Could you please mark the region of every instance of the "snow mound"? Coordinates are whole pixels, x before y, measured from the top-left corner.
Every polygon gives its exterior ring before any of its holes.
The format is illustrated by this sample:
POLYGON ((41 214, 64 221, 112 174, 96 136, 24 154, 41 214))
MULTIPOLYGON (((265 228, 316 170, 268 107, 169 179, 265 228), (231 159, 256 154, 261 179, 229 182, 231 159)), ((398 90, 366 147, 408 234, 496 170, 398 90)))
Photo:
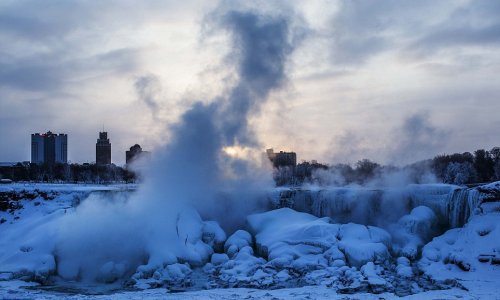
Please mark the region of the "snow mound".
POLYGON ((251 247, 253 243, 252 242, 252 236, 246 231, 242 230, 238 230, 228 238, 224 245, 224 250, 228 255, 230 257, 234 257, 239 251, 245 247, 251 247))
POLYGON ((345 259, 348 264, 358 268, 370 261, 380 263, 390 257, 388 249, 391 239, 390 235, 384 230, 380 228, 350 223, 342 225, 330 223, 330 218, 319 218, 287 208, 282 208, 272 211, 251 215, 247 218, 250 229, 255 234, 257 254, 267 258, 271 265, 279 267, 289 267, 301 272, 327 267, 335 264, 340 266, 345 259))
POLYGON ((430 208, 423 206, 418 206, 410 212, 411 213, 400 218, 397 224, 392 225, 389 229, 392 234, 394 240, 393 249, 395 253, 406 257, 413 260, 416 258, 420 250, 424 244, 431 240, 436 233, 436 227, 438 224, 438 220, 434 212, 430 208))
POLYGON ((350 223, 341 225, 339 236, 340 240, 339 245, 339 249, 343 251, 346 257, 348 264, 359 268, 366 263, 371 262, 382 263, 390 257, 389 250, 391 242, 391 236, 384 230, 377 227, 361 225, 359 224, 350 223))
POLYGON ((326 251, 337 244, 337 236, 340 226, 336 224, 330 224, 328 218, 318 218, 308 214, 297 212, 288 208, 283 208, 267 212, 248 216, 247 219, 250 229, 255 234, 257 254, 266 258, 273 264, 281 267, 294 265, 301 269, 308 266, 313 266, 327 262, 325 258, 320 259, 314 255, 321 255, 326 251))
POLYGON ((224 251, 224 243, 226 240, 226 235, 224 231, 217 222, 213 221, 205 221, 202 230, 202 241, 207 244, 213 248, 215 252, 220 252, 224 251))

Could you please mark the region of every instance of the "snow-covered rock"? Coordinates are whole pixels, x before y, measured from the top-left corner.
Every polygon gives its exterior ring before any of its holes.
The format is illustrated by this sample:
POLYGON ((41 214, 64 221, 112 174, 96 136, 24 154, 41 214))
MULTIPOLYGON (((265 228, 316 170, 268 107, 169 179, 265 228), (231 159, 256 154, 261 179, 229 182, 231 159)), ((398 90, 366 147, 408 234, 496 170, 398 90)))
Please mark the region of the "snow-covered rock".
POLYGON ((228 261, 229 259, 228 255, 224 253, 222 254, 214 253, 211 258, 211 263, 214 265, 219 265, 224 263, 228 261))
POLYGON ((456 228, 449 230, 442 235, 434 238, 431 242, 425 245, 422 251, 422 257, 418 264, 419 268, 431 277, 438 278, 454 278, 459 274, 466 272, 478 273, 491 271, 491 270, 499 267, 493 263, 493 258, 500 259, 500 214, 497 212, 473 215, 467 224, 462 228, 456 228))
POLYGON ((263 213, 251 215, 247 218, 250 228, 255 235, 258 254, 268 258, 271 264, 282 267, 287 265, 301 272, 308 270, 325 267, 338 260, 342 261, 346 260, 349 265, 360 267, 370 261, 381 263, 390 257, 388 247, 391 243, 391 237, 386 231, 380 228, 351 223, 342 225, 330 223, 330 218, 319 218, 287 208, 283 208, 263 213))
POLYGON ((394 242, 393 249, 396 254, 402 255, 412 260, 416 258, 422 246, 429 241, 435 236, 438 223, 435 213, 429 208, 424 206, 419 206, 411 210, 410 215, 406 215, 399 219, 397 223, 389 227, 389 229, 392 234, 394 242))
POLYGON ((391 236, 383 229, 371 226, 367 226, 350 223, 341 225, 339 236, 340 240, 339 244, 339 249, 343 251, 346 257, 348 264, 352 266, 359 267, 369 262, 382 263, 390 257, 388 246, 389 248, 391 244, 391 236))
POLYGON ((406 278, 410 278, 414 276, 413 271, 408 258, 403 256, 404 257, 399 257, 397 260, 397 265, 396 267, 397 275, 406 278))
POLYGON ((224 251, 224 243, 226 240, 226 234, 217 222, 213 221, 205 221, 202 230, 202 241, 207 244, 213 248, 215 252, 220 252, 224 251))
POLYGON ((246 231, 242 230, 238 230, 230 236, 226 241, 224 245, 224 251, 229 255, 227 256, 232 257, 235 255, 243 248, 252 246, 252 236, 246 231))

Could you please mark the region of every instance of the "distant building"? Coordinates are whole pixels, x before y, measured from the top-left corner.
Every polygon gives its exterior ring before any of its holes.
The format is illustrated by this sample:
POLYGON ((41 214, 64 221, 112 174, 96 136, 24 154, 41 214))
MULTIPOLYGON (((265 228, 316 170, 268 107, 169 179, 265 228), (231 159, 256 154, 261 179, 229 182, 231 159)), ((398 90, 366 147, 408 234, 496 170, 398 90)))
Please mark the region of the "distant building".
POLYGON ((278 168, 279 167, 290 166, 295 167, 296 165, 296 153, 294 152, 288 152, 280 151, 279 153, 275 153, 273 149, 266 149, 266 153, 269 159, 272 163, 274 167, 278 168))
POLYGON ((107 136, 107 132, 99 132, 99 138, 97 139, 96 148, 96 164, 99 165, 110 165, 111 163, 111 144, 107 136))
POLYGON ((134 161, 142 157, 151 155, 149 154, 151 153, 147 151, 143 151, 139 144, 135 144, 134 146, 130 147, 130 150, 126 151, 126 164, 128 165, 134 161))
POLYGON ((47 133, 43 134, 36 133, 31 135, 31 162, 38 164, 47 164, 52 165, 56 163, 67 163, 67 149, 68 145, 67 140, 67 134, 55 134, 49 131, 47 133))

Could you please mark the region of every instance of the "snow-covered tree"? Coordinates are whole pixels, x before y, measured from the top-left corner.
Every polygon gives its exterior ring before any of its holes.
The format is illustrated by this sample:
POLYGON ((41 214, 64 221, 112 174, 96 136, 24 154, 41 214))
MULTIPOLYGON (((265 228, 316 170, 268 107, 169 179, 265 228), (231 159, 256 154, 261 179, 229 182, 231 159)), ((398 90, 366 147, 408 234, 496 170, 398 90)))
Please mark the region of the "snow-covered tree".
POLYGON ((500 160, 496 162, 494 166, 495 180, 500 180, 500 160))
POLYGON ((456 162, 450 162, 447 167, 444 176, 444 182, 449 183, 460 185, 473 182, 477 180, 477 174, 472 163, 468 162, 464 162, 460 163, 456 162))

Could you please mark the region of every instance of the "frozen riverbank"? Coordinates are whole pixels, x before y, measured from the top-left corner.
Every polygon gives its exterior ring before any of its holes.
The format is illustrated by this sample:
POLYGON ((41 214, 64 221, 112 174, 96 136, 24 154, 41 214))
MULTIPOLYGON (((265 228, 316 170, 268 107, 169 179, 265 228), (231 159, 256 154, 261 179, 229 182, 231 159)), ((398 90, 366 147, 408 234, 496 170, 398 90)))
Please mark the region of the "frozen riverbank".
MULTIPOLYGON (((5 220, 0 226, 0 298, 33 298, 66 296, 87 298, 89 291, 111 293, 108 297, 138 297, 219 298, 252 297, 267 298, 320 298, 345 297, 354 294, 356 298, 429 296, 448 299, 493 296, 500 273, 498 263, 500 248, 500 205, 498 197, 500 182, 470 190, 466 193, 478 196, 475 208, 469 209, 471 217, 464 227, 448 230, 442 236, 434 230, 441 216, 432 205, 442 199, 450 206, 450 197, 437 197, 435 192, 414 193, 421 198, 420 205, 402 215, 388 226, 380 227, 339 221, 334 216, 321 218, 287 208, 252 215, 247 218, 247 226, 234 233, 225 233, 216 222, 203 220, 193 211, 178 215, 175 239, 182 245, 182 252, 173 252, 156 261, 150 256, 139 254, 136 262, 123 255, 121 260, 111 257, 101 259, 94 273, 96 282, 85 281, 82 258, 61 257, 61 249, 67 241, 59 235, 60 220, 80 212, 80 200, 90 203, 114 198, 99 193, 89 198, 82 199, 82 192, 87 197, 95 191, 124 191, 123 187, 76 187, 45 186, 23 190, 20 186, 3 188, 3 195, 18 194, 18 208, 0 212, 0 219, 5 220), (20 287, 34 282, 39 286, 29 290, 20 287), (128 289, 138 290, 131 292, 124 292, 128 289), (64 290, 66 294, 55 293, 64 290)), ((82 228, 86 231, 105 229, 90 223, 82 228)), ((106 253, 122 251, 119 240, 106 245, 119 248, 106 253)), ((89 238, 88 232, 75 233, 74 239, 89 238)), ((462 207, 457 201, 469 201, 467 197, 457 197, 452 201, 462 207)), ((92 211, 93 214, 114 214, 112 205, 111 212, 92 211)), ((343 196, 347 204, 356 202, 343 196)), ((113 199, 120 203, 127 199, 113 199)), ((423 190, 423 186, 411 188, 423 190)))

